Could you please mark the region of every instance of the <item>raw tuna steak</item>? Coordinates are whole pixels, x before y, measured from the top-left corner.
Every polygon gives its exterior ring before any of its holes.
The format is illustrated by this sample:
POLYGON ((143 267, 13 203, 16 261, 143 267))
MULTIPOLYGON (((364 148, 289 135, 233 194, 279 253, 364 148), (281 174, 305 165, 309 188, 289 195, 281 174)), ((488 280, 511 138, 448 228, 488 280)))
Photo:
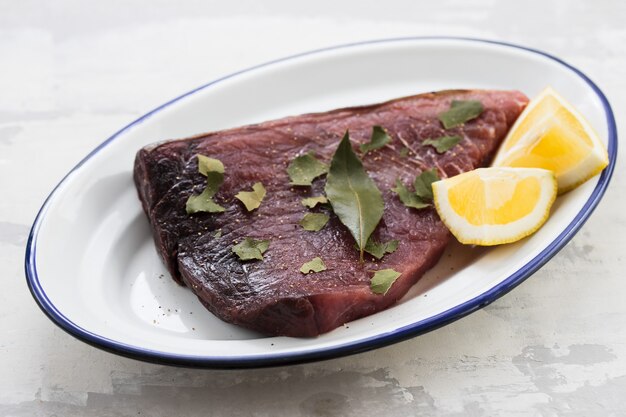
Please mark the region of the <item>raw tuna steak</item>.
POLYGON ((469 91, 462 90, 423 94, 373 105, 298 116, 150 145, 140 150, 136 156, 134 177, 142 204, 150 222, 157 248, 174 279, 192 290, 212 313, 226 321, 268 334, 307 337, 319 335, 352 320, 381 311, 399 300, 423 274, 437 262, 450 238, 450 234, 432 207, 419 210, 405 207, 391 190, 399 177, 408 186, 421 171, 435 167, 441 177, 452 176, 487 164, 501 141, 528 101, 522 93, 511 91, 469 91), (382 193, 385 206, 383 218, 372 236, 379 241, 399 240, 398 250, 377 261, 366 253, 365 262, 360 262, 354 239, 326 204, 309 209, 301 204, 302 198, 323 194, 325 177, 316 178, 312 187, 291 187, 286 167, 297 156, 313 150, 319 160, 329 163, 340 140, 348 128, 354 145, 368 142, 374 125, 382 126, 392 138, 388 144, 361 157, 365 168, 382 193), (202 192, 207 179, 198 172, 198 153, 221 160, 225 167, 224 183, 213 199, 227 210, 222 213, 187 213, 185 207, 188 196, 202 192), (479 100, 485 108, 480 117, 445 131, 437 116, 449 109, 453 100, 479 100), (246 237, 271 241, 262 261, 241 261, 230 249, 246 237), (233 196, 241 190, 249 191, 256 182, 262 182, 268 193, 258 209, 250 212, 233 196), (370 288, 373 271, 390 268, 402 273, 385 295, 374 294, 370 288), (298 223, 310 211, 330 215, 329 223, 319 232, 306 231, 298 223), (458 135, 463 138, 455 147, 441 154, 421 142, 444 135, 458 135), (301 265, 320 256, 328 270, 304 275, 300 271, 301 265))

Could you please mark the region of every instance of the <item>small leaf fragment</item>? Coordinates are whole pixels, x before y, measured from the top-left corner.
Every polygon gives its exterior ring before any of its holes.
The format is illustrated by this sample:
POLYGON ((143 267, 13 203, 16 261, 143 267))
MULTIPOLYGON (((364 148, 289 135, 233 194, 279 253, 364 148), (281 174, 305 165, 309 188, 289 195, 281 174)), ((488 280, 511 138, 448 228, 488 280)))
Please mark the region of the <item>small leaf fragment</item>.
POLYGON ((224 180, 224 167, 221 161, 199 154, 198 155, 198 169, 201 174, 207 177, 206 180, 207 185, 200 195, 193 195, 189 197, 186 203, 186 213, 191 214, 199 212, 206 212, 213 213, 224 212, 225 208, 215 203, 212 199, 219 189, 224 180))
POLYGON ((207 180, 207 184, 206 189, 209 193, 212 198, 217 192, 224 181, 224 174, 217 171, 210 171, 206 173, 207 180))
POLYGON ((325 226, 329 219, 329 216, 323 213, 307 213, 300 222, 300 224, 305 230, 309 231, 313 231, 315 232, 321 230, 325 226))
POLYGON ((318 196, 305 198, 301 200, 301 204, 309 208, 313 208, 318 204, 324 204, 328 203, 328 199, 325 196, 321 195, 323 196, 318 196))
POLYGON ((391 240, 387 242, 378 242, 371 238, 370 238, 367 243, 364 249, 365 251, 373 256, 377 259, 381 259, 385 254, 393 253, 397 250, 399 242, 398 240, 391 240))
POLYGON ((399 152, 399 156, 404 158, 408 156, 409 150, 409 148, 405 147, 403 147, 399 152))
POLYGON ((252 211, 258 208, 266 194, 266 190, 261 182, 256 182, 252 187, 253 191, 241 191, 234 196, 238 199, 245 205, 247 211, 252 211))
POLYGON ((381 219, 384 211, 384 204, 381 193, 374 181, 370 178, 352 147, 347 130, 344 136, 333 156, 329 170, 325 187, 325 193, 332 206, 334 212, 342 223, 350 232, 354 238, 359 248, 361 262, 363 259, 363 252, 367 241, 381 219))
POLYGON ((437 181, 440 179, 438 175, 437 170, 433 168, 433 169, 424 171, 415 178, 414 183, 415 192, 411 192, 400 179, 396 179, 396 187, 392 188, 391 191, 395 192, 401 201, 405 206, 420 209, 430 206, 433 198, 432 183, 437 181))
POLYGON ((204 155, 199 154, 197 155, 198 161, 198 169, 201 174, 206 176, 208 172, 214 171, 223 174, 225 172, 223 163, 220 160, 208 157, 204 155))
POLYGON ((296 157, 288 166, 287 171, 291 181, 290 184, 300 186, 311 186, 314 179, 328 172, 328 166, 316 159, 313 153, 309 151, 309 153, 296 157))
POLYGON ((270 240, 258 240, 247 237, 243 241, 238 244, 233 246, 231 249, 238 256, 240 260, 263 260, 263 253, 268 249, 270 240))
POLYGON ((382 295, 386 294, 393 284, 402 273, 396 271, 392 269, 384 269, 375 272, 374 276, 372 277, 370 287, 373 293, 382 295))
POLYGON ((397 194, 401 202, 407 207, 418 209, 421 209, 430 206, 430 204, 419 197, 413 192, 412 192, 404 185, 400 179, 396 179, 396 186, 390 190, 397 194))
POLYGON ((300 269, 300 273, 307 274, 312 272, 315 273, 320 272, 326 270, 327 268, 323 261, 320 257, 315 257, 315 258, 308 262, 304 263, 300 269))
POLYGON ((222 229, 218 229, 214 234, 213 237, 217 239, 221 237, 222 235, 222 229))
POLYGON ((430 145, 434 147, 436 151, 440 154, 444 153, 452 148, 458 144, 462 140, 462 136, 455 135, 453 136, 444 136, 434 139, 427 139, 422 142, 423 145, 430 145))
POLYGON ((440 180, 437 170, 434 167, 433 169, 424 171, 419 175, 416 178, 414 182, 415 194, 423 200, 433 200, 432 183, 440 180))
POLYGON ((193 214, 199 212, 204 212, 215 213, 224 212, 225 208, 219 205, 213 201, 207 188, 201 194, 197 195, 193 195, 189 197, 186 203, 186 212, 189 214, 193 214))
POLYGON ((484 110, 482 103, 476 100, 453 100, 450 109, 438 115, 438 117, 445 129, 448 129, 459 126, 470 120, 477 118, 484 110))
POLYGON ((359 148, 364 155, 370 151, 375 150, 381 148, 385 145, 391 141, 391 138, 385 130, 380 126, 374 126, 371 135, 370 142, 361 144, 359 148))
POLYGON ((193 214, 199 212, 206 212, 213 213, 224 212, 225 208, 214 202, 212 198, 217 192, 224 180, 224 174, 216 171, 209 171, 205 174, 207 178, 207 186, 200 195, 193 195, 189 197, 186 203, 186 212, 189 214, 193 214))

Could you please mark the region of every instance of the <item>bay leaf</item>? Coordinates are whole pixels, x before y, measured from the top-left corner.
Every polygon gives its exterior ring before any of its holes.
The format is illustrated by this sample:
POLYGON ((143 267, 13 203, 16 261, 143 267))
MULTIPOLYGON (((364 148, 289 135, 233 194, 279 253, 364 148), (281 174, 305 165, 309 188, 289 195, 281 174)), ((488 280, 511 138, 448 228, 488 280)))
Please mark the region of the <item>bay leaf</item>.
POLYGON ((326 270, 327 268, 323 261, 320 257, 315 257, 315 258, 308 262, 304 263, 300 269, 300 272, 304 274, 321 272, 322 271, 326 270))
POLYGON ((207 181, 207 185, 205 189, 209 194, 210 197, 213 197, 217 192, 224 181, 224 174, 217 171, 210 171, 206 173, 207 181))
POLYGON ((252 187, 253 191, 241 191, 236 194, 235 198, 239 199, 245 206, 248 211, 252 211, 258 208, 266 194, 266 190, 261 182, 256 182, 252 187))
POLYGON ((301 200, 301 204, 309 208, 314 208, 316 205, 328 203, 328 199, 324 196, 323 195, 321 196, 317 196, 305 198, 301 200))
POLYGON ((316 159, 313 153, 309 151, 309 153, 296 157, 288 166, 287 171, 291 181, 289 184, 299 186, 311 186, 314 179, 328 172, 328 166, 316 159))
POLYGON ((399 242, 398 240, 392 240, 385 242, 378 242, 371 238, 370 238, 365 246, 364 251, 372 255, 377 259, 381 259, 385 254, 393 253, 397 250, 399 242))
POLYGON ((462 136, 455 135, 453 136, 443 136, 438 138, 432 139, 427 139, 422 142, 423 145, 430 145, 434 147, 437 153, 441 154, 451 149, 462 140, 462 136))
POLYGON ((370 289, 376 294, 386 294, 393 284, 402 273, 396 271, 392 269, 377 270, 371 280, 370 289))
POLYGON ((268 240, 258 240, 247 237, 242 241, 238 244, 233 246, 231 249, 239 258, 241 260, 263 260, 263 253, 268 249, 270 241, 268 240))
POLYGON ((482 103, 476 100, 453 100, 450 109, 438 115, 438 117, 445 129, 448 129, 459 126, 470 120, 477 118, 484 110, 482 103))
POLYGON ((384 147, 384 145, 390 142, 391 138, 385 130, 380 126, 374 126, 372 132, 370 140, 368 143, 361 144, 359 148, 364 155, 370 151, 378 149, 384 147))
POLYGON ((315 231, 315 232, 320 230, 325 226, 329 219, 329 216, 323 213, 307 213, 300 222, 300 224, 305 230, 310 231, 315 231))
POLYGON ((186 203, 186 211, 188 214, 192 214, 200 212, 219 213, 225 211, 225 208, 214 202, 207 191, 206 188, 202 193, 198 195, 194 195, 190 196, 186 203))
POLYGON ((342 223, 350 231, 356 242, 360 252, 360 259, 363 260, 363 251, 370 236, 375 229, 383 215, 384 205, 381 193, 373 180, 369 177, 360 160, 353 150, 347 130, 333 156, 327 177, 325 188, 325 193, 332 206, 334 212, 342 223))
POLYGON ((224 174, 225 171, 223 163, 220 160, 208 157, 204 155, 199 154, 197 155, 198 161, 198 169, 201 174, 206 176, 208 172, 215 171, 224 174))
POLYGON ((419 197, 413 192, 408 189, 400 179, 396 179, 396 187, 392 188, 391 191, 397 194, 401 202, 407 207, 418 209, 421 209, 430 206, 430 204, 419 197))
POLYGON ((216 171, 209 171, 205 174, 207 178, 207 185, 201 194, 197 195, 193 195, 189 197, 186 203, 186 212, 189 214, 193 214, 199 212, 206 212, 213 213, 224 212, 225 208, 214 202, 212 198, 216 194, 224 180, 224 174, 216 171))
POLYGON ((415 194, 423 200, 433 200, 432 183, 440 180, 437 169, 433 168, 433 169, 424 171, 415 178, 414 184, 415 194))

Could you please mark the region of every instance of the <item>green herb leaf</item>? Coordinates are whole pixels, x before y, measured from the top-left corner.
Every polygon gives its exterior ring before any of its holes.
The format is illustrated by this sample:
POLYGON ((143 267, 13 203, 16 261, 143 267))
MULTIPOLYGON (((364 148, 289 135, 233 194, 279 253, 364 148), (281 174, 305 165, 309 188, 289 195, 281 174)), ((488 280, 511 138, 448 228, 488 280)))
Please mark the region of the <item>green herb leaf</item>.
POLYGON ((400 179, 396 179, 396 187, 390 190, 397 194, 400 200, 405 206, 418 209, 421 209, 429 206, 430 204, 419 197, 413 192, 407 189, 400 179))
POLYGON ((241 191, 234 196, 238 199, 245 205, 247 211, 252 211, 259 207, 262 201, 266 194, 266 190, 261 182, 258 182, 253 185, 253 191, 241 191))
POLYGON ((364 249, 365 251, 373 256, 377 259, 381 259, 385 254, 392 253, 396 251, 399 243, 398 240, 393 240, 386 242, 378 242, 371 238, 370 238, 367 243, 364 249))
POLYGON ((198 195, 194 195, 190 196, 186 203, 186 212, 189 214, 193 214, 199 212, 204 212, 215 213, 224 212, 225 208, 215 203, 209 195, 208 189, 205 189, 202 193, 198 195))
POLYGON ((445 129, 448 129, 459 126, 470 120, 477 118, 484 110, 482 103, 476 100, 469 100, 465 101, 459 100, 453 100, 450 109, 440 114, 438 117, 445 129))
POLYGON ((210 197, 212 198, 217 192, 224 181, 224 174, 217 171, 210 171, 206 173, 207 181, 207 185, 204 191, 208 191, 210 197))
POLYGON ((376 294, 386 294, 396 280, 396 279, 402 274, 392 269, 385 269, 376 271, 374 275, 371 280, 370 289, 376 294))
POLYGON ((317 160, 312 152, 307 153, 307 154, 296 157, 290 164, 287 169, 288 174, 291 180, 290 184, 300 186, 308 186, 312 185, 312 181, 316 178, 328 172, 328 166, 325 164, 317 160))
POLYGON ((434 139, 427 139, 423 141, 423 145, 431 145, 436 149, 437 153, 441 154, 451 149, 462 140, 462 136, 455 135, 453 136, 444 136, 434 139))
POLYGON ((347 130, 332 159, 325 187, 325 192, 333 208, 334 212, 342 223, 346 226, 354 238, 359 248, 361 261, 363 259, 363 251, 368 239, 378 224, 383 215, 384 205, 381 193, 374 182, 368 175, 359 159, 352 148, 347 130))
POLYGON ((211 213, 224 212, 225 208, 219 205, 212 200, 213 197, 217 192, 224 180, 224 174, 216 171, 209 171, 205 174, 207 178, 207 186, 201 194, 197 195, 193 195, 189 197, 186 203, 186 212, 189 214, 200 212, 209 212, 211 213))
POLYGON ((378 149, 383 147, 383 146, 391 141, 391 139, 387 132, 380 126, 374 126, 371 135, 370 142, 366 143, 360 145, 360 149, 365 155, 370 151, 378 149))
POLYGON ((325 196, 321 195, 323 196, 317 196, 313 197, 305 198, 301 200, 301 204, 309 208, 313 208, 318 204, 323 204, 328 203, 328 199, 325 196))
POLYGON ((231 250, 238 256, 240 260, 254 260, 252 259, 263 260, 263 253, 268 249, 270 240, 258 240, 247 237, 243 241, 238 244, 233 246, 231 250))
POLYGON ((193 195, 189 197, 186 203, 186 213, 191 214, 199 212, 208 212, 213 213, 224 212, 225 208, 214 202, 212 198, 218 191, 224 180, 224 167, 221 161, 199 154, 198 155, 198 169, 201 174, 207 177, 207 186, 200 195, 193 195))
POLYGON ((212 171, 224 174, 224 165, 220 160, 212 158, 199 154, 197 155, 198 161, 198 169, 201 174, 206 176, 208 172, 212 172, 212 171))
POLYGON ((404 157, 403 158, 408 156, 409 150, 407 147, 403 147, 399 152, 400 157, 404 157))
POLYGON ((440 180, 437 170, 434 168, 430 170, 424 171, 419 175, 416 178, 414 182, 415 194, 423 200, 433 200, 432 183, 440 180))
POLYGON ((300 222, 300 224, 305 230, 310 231, 315 231, 315 232, 320 230, 325 226, 329 219, 328 215, 321 213, 307 213, 300 222))
POLYGON ((320 257, 315 257, 315 258, 308 262, 304 263, 300 269, 300 270, 303 274, 307 274, 311 272, 315 273, 323 271, 327 269, 327 268, 323 261, 320 257))
POLYGON ((217 239, 221 237, 222 235, 222 229, 218 229, 214 234, 213 237, 217 239))

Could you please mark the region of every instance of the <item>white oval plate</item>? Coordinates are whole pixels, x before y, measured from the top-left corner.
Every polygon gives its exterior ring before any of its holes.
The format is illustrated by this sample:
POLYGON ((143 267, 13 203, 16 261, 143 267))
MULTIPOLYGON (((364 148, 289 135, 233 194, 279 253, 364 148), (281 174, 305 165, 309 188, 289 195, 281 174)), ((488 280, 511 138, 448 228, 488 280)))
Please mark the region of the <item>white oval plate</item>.
POLYGON ((286 364, 334 357, 371 349, 409 338, 449 323, 494 301, 533 273, 566 244, 592 212, 607 187, 614 166, 617 147, 615 121, 605 96, 584 74, 556 58, 534 50, 498 42, 449 38, 413 38, 376 41, 328 48, 271 62, 227 76, 183 95, 146 114, 105 141, 68 174, 45 201, 32 227, 26 254, 26 278, 36 302, 55 323, 74 336, 101 349, 152 362, 207 367, 247 367, 286 364), (548 85, 557 89, 586 116, 608 147, 611 164, 601 175, 558 199, 548 222, 533 236, 515 244, 488 249, 451 246, 436 268, 430 271, 396 306, 315 338, 265 337, 223 322, 211 315, 188 289, 175 285, 159 260, 132 181, 133 160, 137 149, 152 142, 297 114, 371 103, 427 91, 458 88, 519 89, 531 97, 548 85))

